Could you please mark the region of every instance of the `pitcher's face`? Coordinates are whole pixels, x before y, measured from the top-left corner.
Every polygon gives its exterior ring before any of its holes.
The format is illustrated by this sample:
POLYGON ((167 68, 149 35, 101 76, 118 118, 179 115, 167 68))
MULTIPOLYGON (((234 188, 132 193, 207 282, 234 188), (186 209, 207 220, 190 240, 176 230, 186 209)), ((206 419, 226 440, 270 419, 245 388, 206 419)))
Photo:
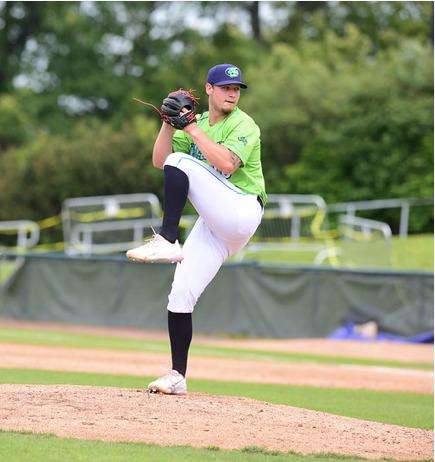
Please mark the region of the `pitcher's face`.
POLYGON ((228 114, 232 112, 237 105, 240 98, 240 85, 236 84, 230 84, 219 86, 206 83, 206 92, 209 97, 209 103, 210 109, 216 112, 223 114, 228 114))

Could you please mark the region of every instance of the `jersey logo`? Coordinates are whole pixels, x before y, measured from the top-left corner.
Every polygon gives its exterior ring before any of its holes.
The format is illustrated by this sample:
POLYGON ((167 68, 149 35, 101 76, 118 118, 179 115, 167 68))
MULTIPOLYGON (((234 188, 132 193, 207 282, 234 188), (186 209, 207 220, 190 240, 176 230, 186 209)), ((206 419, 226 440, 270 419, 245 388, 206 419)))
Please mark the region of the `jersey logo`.
POLYGON ((238 140, 243 143, 244 146, 246 146, 248 142, 246 138, 247 137, 241 136, 237 138, 239 139, 238 140))
POLYGON ((238 68, 234 67, 229 67, 225 70, 225 74, 231 78, 235 78, 239 76, 240 72, 238 68))
POLYGON ((199 160, 204 160, 206 159, 203 155, 199 149, 196 144, 192 143, 190 147, 189 154, 190 155, 193 157, 198 159, 199 160))
MULTIPOLYGON (((206 159, 203 155, 199 149, 196 144, 192 143, 191 144, 189 151, 189 155, 199 160, 208 162, 207 161, 206 159)), ((232 174, 231 173, 227 174, 225 174, 212 165, 208 163, 212 168, 227 179, 229 179, 230 178, 232 174)), ((223 144, 223 141, 218 141, 217 144, 223 144)))

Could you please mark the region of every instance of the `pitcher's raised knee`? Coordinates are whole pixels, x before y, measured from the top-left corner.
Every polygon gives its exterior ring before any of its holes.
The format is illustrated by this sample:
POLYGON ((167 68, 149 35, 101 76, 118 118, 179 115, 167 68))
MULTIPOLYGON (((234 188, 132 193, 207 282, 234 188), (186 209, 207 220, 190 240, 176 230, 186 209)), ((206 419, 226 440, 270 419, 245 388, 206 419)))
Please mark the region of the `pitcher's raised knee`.
POLYGON ((186 163, 181 162, 184 158, 191 159, 193 158, 189 155, 181 152, 174 152, 174 153, 169 154, 164 163, 165 166, 168 165, 178 168, 184 171, 183 166, 186 163))
POLYGON ((168 297, 169 301, 167 308, 170 311, 176 313, 192 313, 196 304, 198 297, 195 297, 189 290, 179 287, 181 288, 173 288, 171 292, 168 297))

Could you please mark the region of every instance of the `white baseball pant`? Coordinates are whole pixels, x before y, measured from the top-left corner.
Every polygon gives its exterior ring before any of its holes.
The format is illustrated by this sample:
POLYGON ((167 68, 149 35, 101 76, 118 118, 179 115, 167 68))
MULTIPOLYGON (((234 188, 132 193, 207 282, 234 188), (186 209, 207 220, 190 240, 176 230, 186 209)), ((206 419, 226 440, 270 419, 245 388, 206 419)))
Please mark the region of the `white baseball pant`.
POLYGON ((263 212, 255 194, 244 193, 213 168, 201 161, 187 154, 176 152, 168 156, 164 165, 169 165, 180 169, 188 176, 189 182, 188 198, 198 213, 199 217, 186 240, 183 249, 183 261, 177 264, 171 290, 169 297, 168 310, 177 313, 192 313, 199 297, 217 273, 224 261, 242 248, 255 232, 261 220, 263 212))

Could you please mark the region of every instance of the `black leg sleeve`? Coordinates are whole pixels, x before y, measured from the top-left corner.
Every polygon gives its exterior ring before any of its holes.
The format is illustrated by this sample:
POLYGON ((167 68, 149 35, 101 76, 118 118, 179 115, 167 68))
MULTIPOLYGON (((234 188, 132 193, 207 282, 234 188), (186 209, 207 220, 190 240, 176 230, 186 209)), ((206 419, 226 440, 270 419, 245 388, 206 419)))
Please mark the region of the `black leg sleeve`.
POLYGON ((172 362, 172 369, 176 370, 184 376, 186 375, 188 353, 192 337, 192 313, 174 313, 168 310, 168 328, 171 346, 172 362))
POLYGON ((187 200, 189 187, 189 180, 186 174, 181 170, 175 167, 166 165, 164 169, 164 211, 162 227, 159 234, 169 241, 173 243, 177 240, 178 236, 180 219, 187 200))

